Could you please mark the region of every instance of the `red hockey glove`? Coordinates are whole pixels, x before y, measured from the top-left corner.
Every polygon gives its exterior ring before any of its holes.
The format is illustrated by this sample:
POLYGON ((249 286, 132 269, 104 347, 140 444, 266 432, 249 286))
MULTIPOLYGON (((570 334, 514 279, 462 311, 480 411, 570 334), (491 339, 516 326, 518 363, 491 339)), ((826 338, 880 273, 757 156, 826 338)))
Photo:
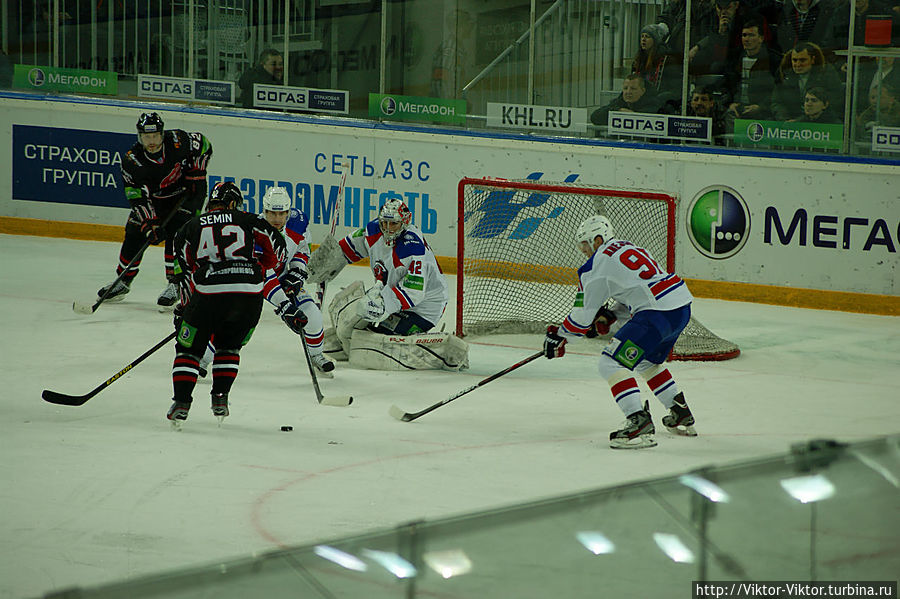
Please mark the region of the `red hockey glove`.
POLYGON ((609 333, 611 325, 617 321, 616 315, 610 310, 604 306, 600 308, 591 327, 590 327, 585 336, 588 338, 595 338, 599 336, 603 336, 609 333))
POLYGON ((308 321, 303 312, 299 310, 295 304, 291 301, 284 301, 275 309, 275 313, 283 320, 292 331, 298 334, 302 334, 305 326, 308 321))
POLYGON ((548 359, 551 359, 564 356, 565 350, 566 339, 558 335, 558 326, 553 325, 548 326, 543 348, 544 354, 548 359))

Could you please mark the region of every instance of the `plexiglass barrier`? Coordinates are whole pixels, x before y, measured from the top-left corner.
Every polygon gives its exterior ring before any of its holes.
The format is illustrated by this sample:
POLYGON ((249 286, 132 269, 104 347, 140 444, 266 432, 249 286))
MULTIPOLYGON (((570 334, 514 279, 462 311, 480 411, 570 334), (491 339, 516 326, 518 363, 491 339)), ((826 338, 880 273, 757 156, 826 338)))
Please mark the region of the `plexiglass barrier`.
POLYGON ((855 0, 732 0, 355 0, 3 0, 0 4, 0 87, 47 93, 95 94, 390 121, 406 121, 435 126, 684 145, 732 146, 740 149, 795 153, 869 154, 896 159, 900 148, 900 56, 900 6, 895 1, 855 0))
POLYGON ((785 455, 696 470, 664 478, 594 490, 458 517, 400 525, 395 529, 272 552, 265 555, 87 589, 69 589, 46 597, 84 598, 237 599, 252 596, 275 598, 363 597, 388 599, 441 597, 592 598, 604 596, 697 597, 697 586, 709 581, 740 584, 827 582, 835 587, 858 581, 878 581, 896 586, 900 563, 897 541, 900 526, 900 435, 847 444, 820 440, 796 445, 785 455))

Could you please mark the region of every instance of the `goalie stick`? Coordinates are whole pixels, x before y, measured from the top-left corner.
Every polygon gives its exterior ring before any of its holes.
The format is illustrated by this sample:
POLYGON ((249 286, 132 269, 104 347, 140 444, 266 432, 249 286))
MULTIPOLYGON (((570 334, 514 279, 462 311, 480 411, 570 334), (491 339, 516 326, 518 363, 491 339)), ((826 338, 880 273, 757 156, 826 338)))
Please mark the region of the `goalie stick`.
POLYGON ((49 390, 43 390, 42 397, 47 402, 59 405, 78 406, 82 405, 113 383, 163 346, 170 341, 177 335, 174 330, 162 340, 90 392, 84 395, 77 396, 64 394, 49 390))
MULTIPOLYGON (((81 302, 76 299, 73 303, 73 311, 80 314, 93 314, 106 299, 113 289, 124 277, 128 272, 134 263, 142 258, 144 253, 151 244, 149 238, 134 257, 117 277, 111 285, 107 286, 106 290, 92 305, 85 302, 81 302)), ((170 213, 160 224, 158 228, 162 231, 174 215, 179 211, 187 196, 183 195, 176 204, 174 208, 170 213)))
POLYGON ((303 351, 309 370, 318 403, 322 405, 326 405, 340 407, 345 407, 351 405, 353 401, 353 396, 335 396, 329 397, 323 396, 319 385, 317 376, 309 354, 308 346, 303 333, 299 335, 301 340, 303 351))
POLYGON ((501 371, 494 374, 459 392, 452 396, 430 406, 418 412, 409 413, 402 410, 397 405, 392 405, 389 410, 390 415, 396 419, 405 422, 409 422, 418 418, 490 382, 497 379, 544 355, 543 349, 516 363, 501 371))
MULTIPOLYGON (((340 211, 342 205, 347 174, 348 163, 342 163, 342 175, 335 204, 333 213, 331 215, 331 222, 330 235, 333 239, 335 232, 337 223, 339 219, 340 211)), ((316 295, 317 302, 321 308, 324 302, 326 283, 323 281, 318 284, 316 295)))

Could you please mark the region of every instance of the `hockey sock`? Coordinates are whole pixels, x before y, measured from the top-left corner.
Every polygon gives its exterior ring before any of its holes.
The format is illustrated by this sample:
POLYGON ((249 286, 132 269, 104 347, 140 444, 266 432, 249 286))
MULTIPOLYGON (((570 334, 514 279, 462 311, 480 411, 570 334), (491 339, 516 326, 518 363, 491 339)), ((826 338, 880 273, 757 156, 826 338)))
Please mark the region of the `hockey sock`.
POLYGON ((217 349, 212 366, 213 383, 211 392, 214 394, 219 393, 228 394, 233 384, 238 372, 240 359, 238 351, 230 350, 217 349))
MULTIPOLYGON (((134 263, 122 279, 123 283, 129 286, 134 278, 137 276, 142 257, 139 257, 134 263)), ((119 262, 116 269, 116 276, 120 275, 127 267, 131 260, 126 258, 123 254, 120 253, 119 262)))
POLYGON ((661 365, 655 365, 641 373, 647 381, 648 386, 658 399, 667 409, 673 406, 675 397, 679 392, 677 385, 669 370, 661 365))
POLYGON ((192 393, 197 381, 199 369, 199 363, 196 357, 190 354, 178 352, 173 362, 172 375, 174 395, 174 400, 183 403, 190 403, 192 400, 192 393))
POLYGON ((614 398, 617 404, 624 414, 628 416, 643 409, 638 384, 636 380, 629 371, 622 369, 621 372, 612 375, 608 380, 614 398))

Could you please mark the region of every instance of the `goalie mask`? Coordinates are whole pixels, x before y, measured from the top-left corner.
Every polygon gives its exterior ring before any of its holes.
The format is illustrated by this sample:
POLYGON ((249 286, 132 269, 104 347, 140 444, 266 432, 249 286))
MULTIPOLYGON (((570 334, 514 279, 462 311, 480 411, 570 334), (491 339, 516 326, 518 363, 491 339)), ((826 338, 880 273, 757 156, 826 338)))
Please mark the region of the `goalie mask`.
POLYGON ((274 227, 280 231, 284 228, 289 217, 290 211, 292 207, 292 200, 284 187, 272 187, 267 190, 262 200, 263 212, 263 217, 274 227))
POLYGON ((594 241, 597 236, 602 237, 604 243, 614 238, 614 231, 610 222, 605 216, 597 215, 593 215, 584 220, 579 226, 576 232, 575 242, 579 250, 589 256, 593 255, 595 250, 594 245, 594 241))
POLYGON ((217 184, 211 192, 207 207, 211 210, 216 209, 237 209, 242 207, 243 203, 243 197, 238 187, 233 182, 222 182, 217 184))
POLYGON ((391 199, 380 208, 378 220, 381 231, 385 240, 386 245, 392 246, 399 237, 406 231, 412 220, 412 213, 403 201, 398 199, 391 199))

